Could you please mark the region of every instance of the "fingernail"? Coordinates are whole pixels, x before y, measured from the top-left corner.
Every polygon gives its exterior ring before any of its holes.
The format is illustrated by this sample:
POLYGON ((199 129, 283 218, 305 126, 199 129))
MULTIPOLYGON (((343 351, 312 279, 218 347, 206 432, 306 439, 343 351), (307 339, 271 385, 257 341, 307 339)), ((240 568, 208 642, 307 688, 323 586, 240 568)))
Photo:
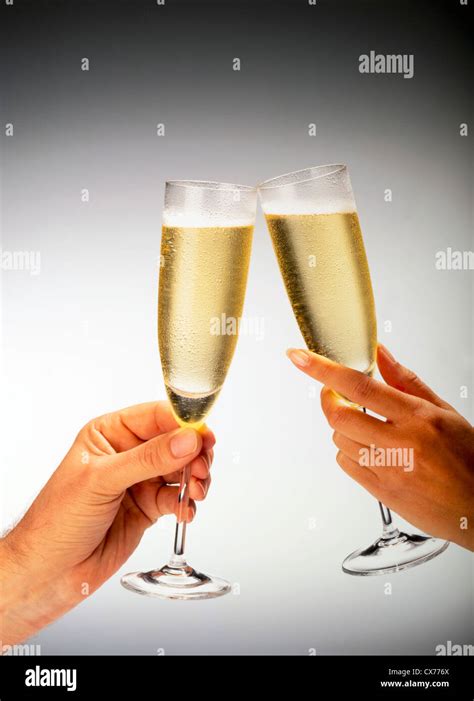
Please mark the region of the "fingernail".
POLYGON ((200 457, 204 464, 206 469, 209 471, 211 466, 210 463, 210 458, 208 454, 207 453, 203 453, 200 457))
POLYGON ((216 443, 216 438, 213 432, 209 429, 208 430, 206 436, 206 442, 208 446, 208 448, 212 448, 216 443))
POLYGON ((204 485, 200 480, 198 483, 202 491, 203 497, 204 499, 206 495, 206 490, 204 485))
POLYGON ((290 349, 287 351, 287 355, 294 364, 299 367, 304 367, 310 364, 310 356, 308 352, 304 350, 298 350, 290 349))
POLYGON ((182 429, 171 438, 170 447, 172 453, 174 457, 179 458, 184 457, 196 451, 197 447, 197 433, 192 429, 182 429))
POLYGON ((203 427, 200 431, 207 449, 211 448, 215 445, 216 441, 215 435, 212 430, 208 428, 205 423, 203 427))
POLYGON ((396 362, 396 360, 392 354, 390 352, 383 344, 379 344, 379 348, 382 350, 383 354, 385 354, 387 358, 393 362, 396 362))

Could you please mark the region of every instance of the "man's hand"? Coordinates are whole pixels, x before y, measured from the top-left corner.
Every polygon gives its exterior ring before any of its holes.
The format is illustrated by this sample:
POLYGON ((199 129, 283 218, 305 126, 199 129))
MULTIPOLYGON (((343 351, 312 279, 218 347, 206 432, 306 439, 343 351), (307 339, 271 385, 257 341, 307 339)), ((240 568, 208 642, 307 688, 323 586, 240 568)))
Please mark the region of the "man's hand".
POLYGON ((23 640, 73 607, 115 573, 136 548, 145 530, 164 514, 176 513, 178 486, 181 472, 186 465, 191 464, 187 521, 192 520, 195 512, 195 501, 204 499, 209 488, 215 438, 208 428, 198 432, 190 428, 179 428, 166 401, 135 406, 94 419, 81 430, 68 453, 17 526, 0 543, 0 640, 9 644, 23 640))

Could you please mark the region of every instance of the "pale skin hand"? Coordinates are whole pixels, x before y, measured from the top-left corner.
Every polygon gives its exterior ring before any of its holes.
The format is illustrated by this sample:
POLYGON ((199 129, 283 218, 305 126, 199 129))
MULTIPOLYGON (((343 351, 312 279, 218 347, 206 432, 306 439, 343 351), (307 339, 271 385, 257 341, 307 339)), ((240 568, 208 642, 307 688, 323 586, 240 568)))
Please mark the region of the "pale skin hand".
POLYGON ((137 546, 145 530, 165 514, 177 513, 177 492, 181 472, 186 465, 191 464, 188 513, 182 519, 190 522, 195 514, 195 501, 204 499, 209 488, 215 438, 210 430, 205 428, 198 432, 190 428, 178 428, 167 402, 154 402, 135 406, 94 419, 81 430, 68 453, 17 526, 0 543, 0 639, 3 644, 13 644, 25 639, 66 612, 99 587, 122 566, 137 546))
POLYGON ((311 377, 322 383, 321 402, 324 414, 334 431, 333 440, 338 449, 337 461, 344 471, 377 498, 421 530, 431 535, 449 540, 474 551, 474 429, 455 409, 440 398, 411 371, 399 364, 384 346, 379 345, 377 357, 378 367, 387 385, 352 369, 346 368, 310 351, 290 349, 288 355, 295 365, 311 377), (413 449, 414 471, 406 471, 403 466, 391 467, 360 466, 361 456, 370 445, 383 449, 404 448, 413 449), (340 397, 336 392, 358 405, 374 412, 383 419, 366 414, 340 397))

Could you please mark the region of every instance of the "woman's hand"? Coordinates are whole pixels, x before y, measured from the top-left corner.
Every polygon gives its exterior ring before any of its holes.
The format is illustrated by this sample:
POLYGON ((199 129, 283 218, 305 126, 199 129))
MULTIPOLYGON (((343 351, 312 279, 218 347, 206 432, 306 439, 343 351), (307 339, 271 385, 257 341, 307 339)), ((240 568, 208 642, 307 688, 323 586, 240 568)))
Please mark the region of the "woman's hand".
POLYGON ((70 609, 105 582, 126 561, 137 546, 145 530, 162 515, 176 513, 178 485, 181 472, 186 465, 191 464, 188 513, 182 515, 184 520, 191 521, 195 512, 195 501, 204 499, 209 488, 215 438, 207 428, 199 433, 191 428, 179 428, 166 401, 138 405, 93 419, 81 430, 68 453, 17 526, 0 543, 0 640, 10 644, 23 640, 70 609))
POLYGON ((322 408, 330 425, 334 430, 333 439, 338 450, 337 461, 344 471, 369 491, 372 495, 420 529, 431 535, 450 540, 474 551, 474 429, 455 409, 440 398, 411 371, 399 364, 384 346, 379 345, 377 361, 379 369, 387 385, 362 373, 342 366, 307 350, 291 350, 287 353, 295 365, 324 385, 321 395, 322 408), (339 396, 345 397, 359 407, 365 407, 386 420, 365 413, 339 396))

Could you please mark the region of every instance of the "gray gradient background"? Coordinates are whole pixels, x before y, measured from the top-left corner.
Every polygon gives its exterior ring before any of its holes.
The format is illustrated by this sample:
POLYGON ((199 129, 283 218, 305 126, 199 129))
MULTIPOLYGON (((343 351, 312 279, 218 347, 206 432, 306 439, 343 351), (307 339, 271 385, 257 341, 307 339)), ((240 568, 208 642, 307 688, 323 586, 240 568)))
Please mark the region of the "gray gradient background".
MULTIPOLYGON (((210 179, 250 184, 297 168, 331 162, 349 163, 373 277, 380 339, 467 417, 471 399, 459 399, 462 384, 472 392, 471 272, 435 271, 434 256, 439 249, 471 249, 470 138, 459 137, 459 123, 469 122, 467 9, 453 2, 328 2, 242 2, 188 3, 169 0, 164 8, 151 2, 67 3, 37 1, 2 8, 6 40, 2 64, 2 123, 14 122, 15 137, 2 139, 3 181, 3 249, 41 251, 42 273, 35 277, 21 271, 3 273, 4 441, 2 527, 6 528, 20 516, 67 450, 79 427, 96 414, 164 396, 155 336, 156 276, 164 179, 210 179), (358 56, 369 51, 415 54, 415 78, 358 74, 358 56), (80 203, 80 189, 90 189, 90 203, 80 203), (166 123, 166 137, 155 136, 158 122, 166 123), (80 71, 81 57, 90 58, 90 72, 80 71), (393 203, 384 203, 384 188, 393 189, 393 203), (308 137, 308 123, 317 123, 317 137, 308 137), (232 58, 241 58, 241 72, 232 71, 232 58), (392 321, 392 333, 384 332, 384 321, 392 321)), ((319 405, 319 390, 289 364, 283 350, 302 341, 284 292, 263 219, 258 212, 245 315, 264 317, 266 337, 241 336, 228 380, 209 423, 218 435, 212 491, 189 532, 188 547, 191 563, 240 584, 240 594, 203 602, 165 602, 135 596, 120 587, 118 574, 86 602, 33 639, 47 653, 126 654, 250 653, 331 654, 433 654, 436 644, 472 642, 472 556, 453 544, 439 559, 397 575, 362 579, 345 576, 339 567, 345 554, 377 537, 380 526, 376 502, 337 468, 334 447, 319 405), (383 593, 387 581, 394 586, 391 597, 383 593)), ((148 532, 122 572, 162 565, 170 550, 174 522, 168 517, 148 532)))

